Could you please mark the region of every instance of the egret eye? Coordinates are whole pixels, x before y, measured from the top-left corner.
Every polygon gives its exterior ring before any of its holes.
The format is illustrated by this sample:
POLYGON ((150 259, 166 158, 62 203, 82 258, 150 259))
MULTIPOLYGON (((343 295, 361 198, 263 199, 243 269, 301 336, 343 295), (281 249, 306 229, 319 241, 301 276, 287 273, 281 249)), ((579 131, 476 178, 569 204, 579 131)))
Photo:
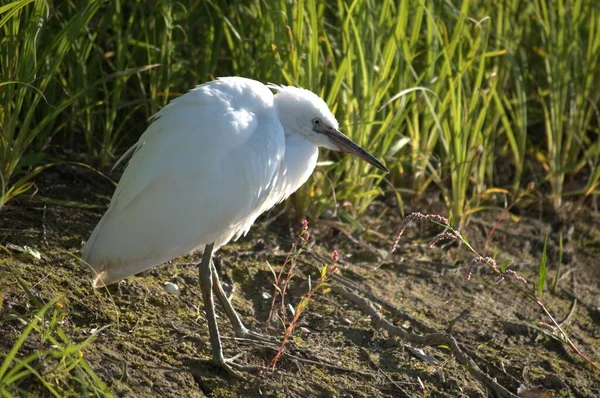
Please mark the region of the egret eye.
POLYGON ((316 118, 312 120, 313 126, 320 126, 322 122, 321 121, 320 119, 316 118))

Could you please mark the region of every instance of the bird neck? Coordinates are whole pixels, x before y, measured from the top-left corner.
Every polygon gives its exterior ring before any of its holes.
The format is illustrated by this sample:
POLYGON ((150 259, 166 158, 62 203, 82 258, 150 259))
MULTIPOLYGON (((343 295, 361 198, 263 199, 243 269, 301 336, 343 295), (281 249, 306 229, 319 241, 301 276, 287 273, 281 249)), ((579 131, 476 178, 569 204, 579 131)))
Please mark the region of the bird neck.
POLYGON ((275 202, 274 204, 284 200, 292 194, 306 182, 315 169, 318 157, 318 147, 308 139, 301 134, 293 133, 286 136, 285 149, 285 154, 281 164, 279 174, 272 198, 275 202))

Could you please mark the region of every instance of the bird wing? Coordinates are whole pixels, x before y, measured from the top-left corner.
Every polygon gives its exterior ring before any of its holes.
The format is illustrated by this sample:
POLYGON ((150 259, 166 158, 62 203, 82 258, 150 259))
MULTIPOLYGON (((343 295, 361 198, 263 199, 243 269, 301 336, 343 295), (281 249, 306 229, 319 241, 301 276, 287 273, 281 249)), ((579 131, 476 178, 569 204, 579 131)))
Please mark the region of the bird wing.
POLYGON ((132 150, 133 154, 116 190, 107 211, 82 249, 83 258, 98 274, 96 285, 111 283, 187 253, 198 247, 215 242, 216 247, 223 245, 233 237, 246 231, 260 213, 276 182, 285 149, 285 135, 273 103, 273 95, 267 87, 256 81, 240 78, 223 78, 201 85, 173 101, 157 114, 155 119, 132 150))

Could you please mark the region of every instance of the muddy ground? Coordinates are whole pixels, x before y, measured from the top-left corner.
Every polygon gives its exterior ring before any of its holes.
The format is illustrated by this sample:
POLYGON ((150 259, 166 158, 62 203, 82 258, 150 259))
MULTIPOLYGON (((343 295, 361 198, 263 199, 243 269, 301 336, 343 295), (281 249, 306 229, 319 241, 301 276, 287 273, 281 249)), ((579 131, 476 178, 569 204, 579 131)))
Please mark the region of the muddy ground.
MULTIPOLYGON (((0 211, 0 286, 3 298, 0 314, 0 354, 7 354, 36 312, 35 301, 42 303, 59 298, 59 326, 74 344, 96 336, 80 353, 114 396, 210 397, 261 396, 315 397, 489 396, 495 394, 462 365, 444 344, 418 346, 374 327, 371 317, 338 293, 317 294, 302 317, 275 371, 267 370, 246 374, 246 380, 233 379, 214 367, 193 359, 209 357, 210 348, 197 279, 198 255, 186 257, 128 279, 107 289, 92 290, 90 271, 78 263, 79 248, 95 226, 109 200, 113 187, 97 174, 64 166, 37 178, 39 190, 34 196, 21 196, 0 211), (182 293, 179 298, 164 291, 164 282, 177 283, 182 293), (17 249, 27 246, 40 252, 40 260, 17 249)), ((363 290, 405 312, 405 320, 382 308, 380 313, 402 329, 418 335, 448 331, 483 373, 515 395, 522 385, 533 396, 600 397, 600 373, 559 340, 542 323, 552 323, 539 306, 519 292, 513 283, 499 282, 486 268, 476 269, 470 281, 465 277, 467 265, 474 257, 455 244, 432 248, 427 244, 440 228, 420 223, 407 231, 396 253, 388 254, 391 239, 401 219, 384 199, 373 204, 368 214, 359 220, 368 232, 353 232, 335 219, 310 221, 311 241, 298 263, 298 274, 292 280, 286 301, 295 306, 308 289, 307 274, 316 280, 319 266, 329 259, 333 248, 340 251, 340 274, 363 290)), ((549 233, 548 283, 552 284, 557 268, 559 230, 565 231, 565 251, 555 294, 545 290, 542 300, 575 344, 590 360, 600 363, 600 214, 584 209, 566 225, 560 225, 536 207, 504 221, 494 234, 487 254, 513 261, 512 268, 529 281, 529 290, 535 284, 545 236, 549 233)), ((264 330, 271 303, 273 277, 267 262, 277 271, 281 266, 300 226, 284 215, 272 221, 279 208, 259 220, 248 236, 220 250, 220 275, 247 327, 281 340, 284 332, 280 322, 274 321, 271 328, 264 330)), ((236 340, 223 312, 218 310, 226 357, 242 353, 239 363, 263 366, 272 360, 278 345, 236 340)), ((481 251, 500 211, 476 214, 465 233, 474 247, 481 251)), ((39 374, 74 395, 82 393, 81 376, 60 377, 51 372, 52 358, 31 362, 39 374)), ((443 212, 443 206, 433 196, 408 203, 405 211, 443 212)), ((33 333, 18 352, 18 358, 49 348, 39 333, 33 333)), ((11 389, 14 394, 17 387, 36 395, 51 396, 35 376, 29 376, 11 389)))

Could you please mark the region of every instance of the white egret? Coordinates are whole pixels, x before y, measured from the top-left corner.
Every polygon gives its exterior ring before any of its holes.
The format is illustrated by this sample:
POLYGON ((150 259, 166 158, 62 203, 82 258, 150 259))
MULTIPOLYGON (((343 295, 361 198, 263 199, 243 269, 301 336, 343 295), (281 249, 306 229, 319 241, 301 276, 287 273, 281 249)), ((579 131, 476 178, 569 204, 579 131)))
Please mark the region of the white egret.
POLYGON ((295 192, 311 175, 316 165, 319 147, 352 154, 386 172, 386 167, 340 132, 336 120, 323 100, 310 91, 294 87, 267 85, 246 78, 226 77, 199 86, 171 102, 154 116, 154 120, 139 140, 117 163, 131 155, 108 209, 82 249, 83 260, 97 272, 94 287, 110 284, 196 250, 204 250, 199 276, 210 336, 213 362, 234 375, 233 362, 224 358, 215 316, 213 290, 232 323, 236 336, 255 336, 245 328, 221 287, 212 259, 213 253, 231 240, 246 234, 258 216, 295 192))

